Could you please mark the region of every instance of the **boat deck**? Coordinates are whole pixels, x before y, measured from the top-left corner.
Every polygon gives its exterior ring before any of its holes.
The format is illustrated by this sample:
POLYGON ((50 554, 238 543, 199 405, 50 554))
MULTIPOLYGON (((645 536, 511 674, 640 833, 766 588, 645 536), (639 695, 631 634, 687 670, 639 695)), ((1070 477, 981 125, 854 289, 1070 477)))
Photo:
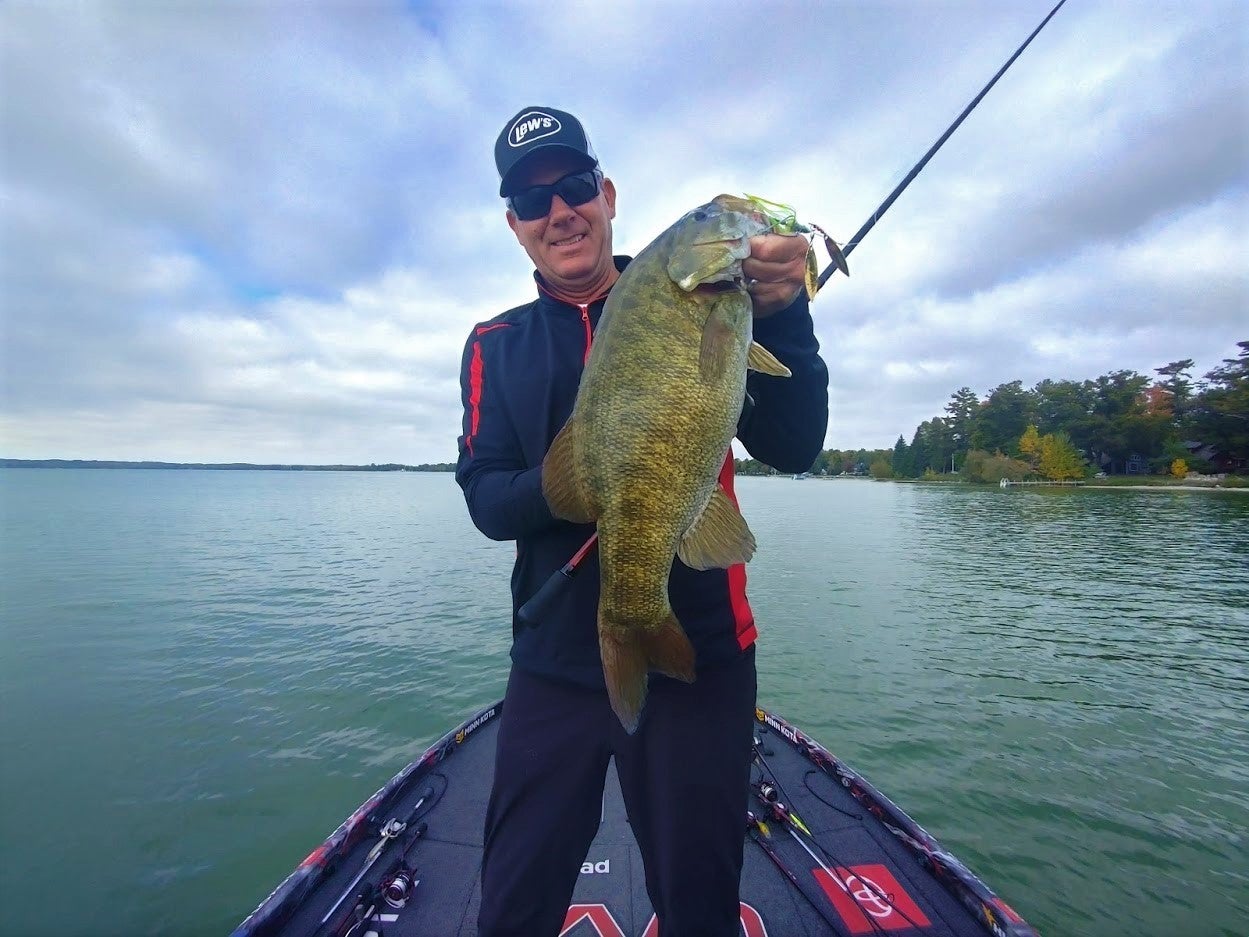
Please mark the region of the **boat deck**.
MULTIPOLYGON (((903 933, 939 937, 1002 935, 1025 937, 1036 933, 887 799, 802 733, 775 716, 759 711, 755 781, 779 786, 790 809, 814 835, 816 861, 784 822, 770 817, 767 836, 742 820, 746 841, 741 893, 743 933, 748 937, 903 933)), ((445 737, 365 803, 235 931, 235 937, 270 935, 364 935, 371 930, 383 937, 435 937, 476 934, 483 819, 492 778, 494 744, 501 704, 496 704, 445 737), (408 818, 424 794, 410 825, 386 848, 358 884, 353 885, 378 839, 378 827, 391 818, 408 818), (393 878, 399 865, 412 866, 417 883, 399 906, 388 904, 376 888, 393 878), (347 896, 323 924, 322 919, 342 894, 347 896), (410 837, 421 823, 427 825, 419 839, 410 837)), ((614 768, 607 779, 601 828, 588 853, 562 933, 568 937, 656 937, 657 930, 645 888, 641 858, 627 821, 614 768)), ((750 809, 760 816, 774 809, 753 791, 750 809)))

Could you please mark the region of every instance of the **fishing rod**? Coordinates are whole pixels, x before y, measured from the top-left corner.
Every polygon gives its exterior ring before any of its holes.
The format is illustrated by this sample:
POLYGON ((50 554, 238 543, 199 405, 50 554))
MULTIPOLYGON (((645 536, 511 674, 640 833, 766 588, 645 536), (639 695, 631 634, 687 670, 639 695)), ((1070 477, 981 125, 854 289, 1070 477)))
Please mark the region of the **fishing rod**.
POLYGON ((840 922, 823 906, 815 901, 801 885, 798 876, 785 862, 767 840, 770 836, 764 820, 747 810, 747 826, 751 837, 761 848, 793 886, 836 933, 842 933, 844 930, 840 922))
POLYGON ((888 913, 898 912, 912 928, 920 926, 894 904, 892 899, 870 880, 851 874, 845 877, 819 856, 796 830, 801 828, 821 851, 827 852, 797 816, 776 796, 775 789, 766 783, 752 785, 756 797, 764 809, 776 822, 781 823, 789 834, 834 884, 842 890, 851 900, 873 932, 884 933, 884 929, 875 919, 876 915, 864 904, 862 899, 851 889, 850 880, 855 878, 867 885, 873 897, 888 909, 888 913))
MULTIPOLYGON (((367 855, 364 865, 360 871, 321 919, 320 924, 324 925, 352 892, 370 869, 374 865, 391 841, 398 838, 414 821, 420 808, 434 793, 432 787, 423 791, 407 818, 401 822, 396 816, 383 825, 380 830, 380 838, 367 855)), ((415 835, 411 837, 404 851, 425 831, 425 823, 415 829, 415 835)))
MULTIPOLYGON (((827 875, 849 896, 874 931, 882 932, 871 912, 851 890, 847 881, 810 848, 797 831, 801 830, 829 860, 844 868, 849 868, 848 864, 832 854, 825 845, 818 841, 810 830, 792 810, 792 802, 780 779, 766 759, 761 740, 756 736, 753 742, 754 760, 771 778, 771 783, 767 782, 761 777, 759 782, 751 785, 753 791, 765 810, 772 814, 774 819, 784 824, 790 834, 827 875)), ((892 897, 869 879, 858 876, 852 876, 865 885, 876 899, 905 920, 911 927, 919 928, 919 924, 894 902, 892 897)))
MULTIPOLYGON (((883 215, 922 170, 934 155, 1064 4, 1067 0, 1060 0, 1056 5, 968 105, 872 214, 846 245, 838 247, 828 236, 824 235, 832 259, 819 276, 817 286, 821 289, 838 268, 848 275, 845 258, 858 246, 883 215)), ((567 564, 550 577, 537 592, 517 611, 518 618, 524 625, 535 625, 542 620, 544 611, 562 590, 565 583, 574 577, 580 564, 596 543, 596 532, 578 550, 567 564)))
POLYGON ((566 564, 549 577, 534 595, 521 606, 516 615, 522 624, 534 627, 543 620, 547 609, 562 591, 567 582, 574 578, 587 554, 593 549, 597 541, 598 536, 597 531, 587 539, 566 564))
MULTIPOLYGON (((409 831, 400 851, 376 883, 355 892, 355 903, 340 920, 330 927, 318 932, 330 937, 351 937, 358 929, 367 924, 380 912, 382 902, 394 909, 403 908, 419 883, 415 867, 407 865, 407 857, 416 842, 422 838, 427 830, 427 824, 422 822, 409 831)), ((322 929, 331 918, 342 901, 351 894, 369 867, 364 869, 321 922, 322 929)))
POLYGON ((845 876, 829 865, 798 833, 795 827, 801 828, 822 851, 826 851, 796 815, 769 790, 769 784, 755 785, 755 795, 772 819, 782 824, 788 833, 836 886, 851 900, 873 932, 883 934, 886 930, 875 920, 876 915, 851 888, 850 881, 857 880, 866 885, 874 898, 887 909, 886 914, 896 912, 914 928, 920 927, 894 903, 890 896, 869 880, 851 873, 845 876))
POLYGON ((844 258, 850 254, 941 147, 1063 5, 1067 0, 1060 0, 1057 4, 977 95, 971 101, 957 118, 945 131, 872 214, 848 243, 841 247, 842 261, 838 264, 836 255, 820 274, 817 285, 822 288, 837 268, 845 271, 844 258))

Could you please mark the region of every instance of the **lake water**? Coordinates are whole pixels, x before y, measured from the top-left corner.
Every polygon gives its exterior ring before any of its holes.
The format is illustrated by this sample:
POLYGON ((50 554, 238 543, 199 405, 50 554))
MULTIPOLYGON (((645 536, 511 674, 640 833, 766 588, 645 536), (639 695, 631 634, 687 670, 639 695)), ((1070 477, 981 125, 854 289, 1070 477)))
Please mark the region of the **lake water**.
MULTIPOLYGON (((513 548, 477 534, 450 475, 15 469, 0 471, 0 896, 0 934, 224 935, 360 802, 456 721, 503 693, 510 633, 507 582, 513 548)), ((739 497, 760 544, 748 588, 760 627, 760 702, 809 730, 912 814, 1046 935, 1244 935, 1249 924, 1249 497, 1232 493, 1046 489, 1005 491, 871 482, 741 478, 739 497)))

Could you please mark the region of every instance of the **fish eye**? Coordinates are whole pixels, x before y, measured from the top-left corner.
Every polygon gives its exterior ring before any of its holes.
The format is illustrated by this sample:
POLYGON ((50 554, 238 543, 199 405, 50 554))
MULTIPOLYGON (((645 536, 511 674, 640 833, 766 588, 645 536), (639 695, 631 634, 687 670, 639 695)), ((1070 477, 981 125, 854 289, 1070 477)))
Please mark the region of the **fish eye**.
POLYGON ((707 214, 700 210, 694 212, 693 217, 694 221, 703 221, 707 219, 707 214))

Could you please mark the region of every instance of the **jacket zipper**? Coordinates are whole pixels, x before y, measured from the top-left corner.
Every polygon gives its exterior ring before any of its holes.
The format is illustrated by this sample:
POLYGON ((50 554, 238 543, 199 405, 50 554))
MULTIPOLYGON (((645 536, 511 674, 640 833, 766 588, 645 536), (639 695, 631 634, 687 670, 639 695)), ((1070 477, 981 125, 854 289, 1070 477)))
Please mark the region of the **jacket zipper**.
POLYGON ((579 305, 580 312, 585 332, 585 349, 583 357, 583 367, 588 360, 592 339, 592 329, 588 312, 589 305, 579 305))

